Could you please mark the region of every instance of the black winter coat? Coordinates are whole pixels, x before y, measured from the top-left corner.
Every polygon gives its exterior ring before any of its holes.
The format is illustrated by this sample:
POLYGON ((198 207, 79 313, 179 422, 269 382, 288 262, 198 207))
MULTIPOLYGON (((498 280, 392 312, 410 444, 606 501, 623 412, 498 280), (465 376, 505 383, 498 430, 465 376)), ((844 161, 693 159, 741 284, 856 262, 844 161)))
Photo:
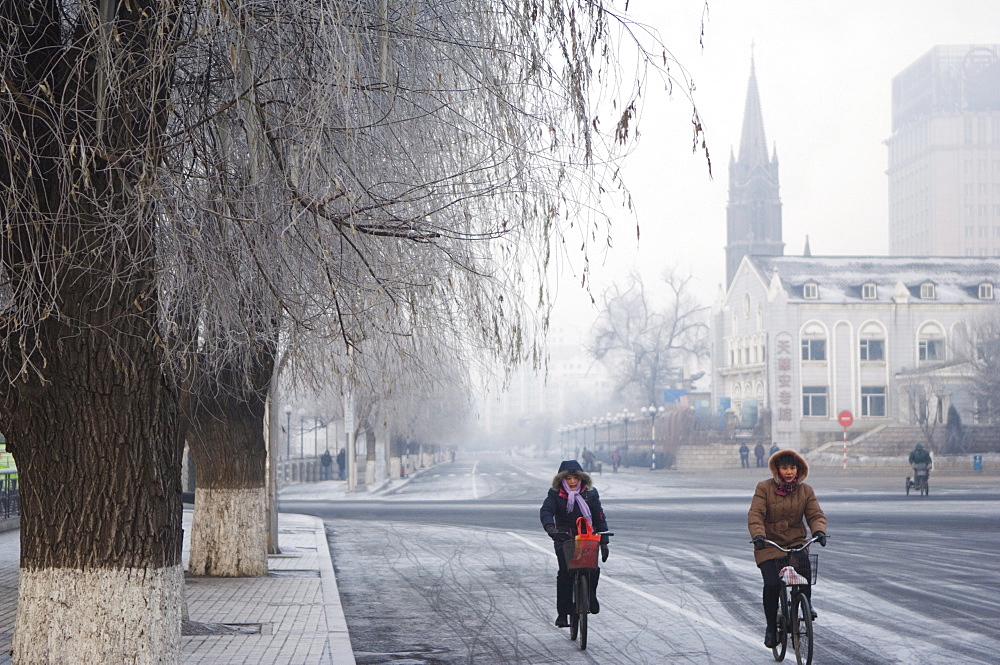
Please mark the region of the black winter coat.
MULTIPOLYGON (((546 497, 540 509, 540 520, 542 525, 554 523, 559 531, 566 531, 576 534, 576 519, 583 516, 578 506, 574 505, 573 512, 567 512, 567 498, 558 490, 550 488, 546 497)), ((597 488, 589 487, 580 493, 591 511, 593 530, 597 532, 607 531, 608 527, 597 488)))

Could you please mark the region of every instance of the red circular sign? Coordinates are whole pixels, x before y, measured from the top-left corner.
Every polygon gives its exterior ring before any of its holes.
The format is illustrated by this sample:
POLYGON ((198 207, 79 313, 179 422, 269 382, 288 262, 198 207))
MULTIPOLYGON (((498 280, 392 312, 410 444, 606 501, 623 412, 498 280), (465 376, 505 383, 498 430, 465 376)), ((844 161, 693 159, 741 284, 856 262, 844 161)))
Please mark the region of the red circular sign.
POLYGON ((842 427, 846 428, 850 426, 853 422, 853 414, 849 411, 845 410, 838 413, 838 421, 842 427))

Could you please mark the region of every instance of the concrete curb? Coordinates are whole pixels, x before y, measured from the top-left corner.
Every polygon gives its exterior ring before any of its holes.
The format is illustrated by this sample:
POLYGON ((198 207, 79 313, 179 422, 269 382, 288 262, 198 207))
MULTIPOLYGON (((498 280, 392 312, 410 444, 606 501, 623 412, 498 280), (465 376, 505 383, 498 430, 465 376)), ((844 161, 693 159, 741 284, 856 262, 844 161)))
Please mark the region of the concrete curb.
POLYGON ((328 633, 330 652, 323 662, 331 665, 356 665, 356 662, 342 605, 324 524, 320 518, 314 518, 316 547, 328 633))

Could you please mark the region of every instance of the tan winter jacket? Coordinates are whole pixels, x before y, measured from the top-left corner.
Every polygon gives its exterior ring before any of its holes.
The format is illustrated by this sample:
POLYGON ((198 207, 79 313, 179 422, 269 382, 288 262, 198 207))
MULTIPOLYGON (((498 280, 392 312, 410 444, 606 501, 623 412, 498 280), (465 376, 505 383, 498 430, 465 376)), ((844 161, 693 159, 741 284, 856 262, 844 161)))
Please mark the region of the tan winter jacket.
MULTIPOLYGON (((756 487, 748 515, 748 526, 751 538, 760 535, 787 548, 801 545, 808 538, 804 520, 811 532, 827 530, 826 518, 811 486, 801 482, 808 476, 808 464, 799 454, 791 450, 780 450, 770 457, 769 467, 772 473, 772 479, 761 481, 756 487), (799 473, 797 489, 789 495, 780 496, 774 492, 780 483, 775 460, 786 453, 791 454, 796 458, 799 473)), ((754 550, 755 561, 758 565, 764 561, 785 556, 779 549, 770 546, 760 550, 754 550)))

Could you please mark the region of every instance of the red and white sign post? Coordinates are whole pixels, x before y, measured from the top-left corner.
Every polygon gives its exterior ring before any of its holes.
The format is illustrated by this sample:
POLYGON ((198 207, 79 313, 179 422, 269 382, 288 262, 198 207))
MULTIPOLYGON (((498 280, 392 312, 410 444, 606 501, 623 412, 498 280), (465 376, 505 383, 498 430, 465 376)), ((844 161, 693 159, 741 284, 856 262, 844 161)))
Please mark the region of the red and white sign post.
POLYGON ((853 422, 853 416, 851 412, 847 410, 843 410, 838 415, 838 421, 843 428, 843 470, 846 471, 847 463, 847 429, 853 422))

